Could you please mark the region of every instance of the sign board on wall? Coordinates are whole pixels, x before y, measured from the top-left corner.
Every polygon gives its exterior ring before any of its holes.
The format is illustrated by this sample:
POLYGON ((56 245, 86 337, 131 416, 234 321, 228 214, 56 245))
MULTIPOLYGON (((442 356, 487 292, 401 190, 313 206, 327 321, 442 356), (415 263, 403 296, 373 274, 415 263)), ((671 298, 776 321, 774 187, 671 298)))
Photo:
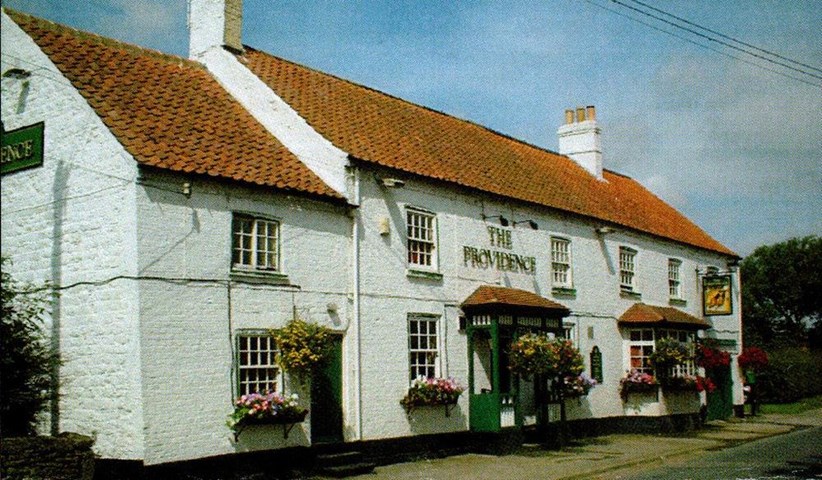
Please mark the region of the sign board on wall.
POLYGON ((718 276, 709 276, 703 277, 702 285, 703 287, 703 311, 704 315, 730 315, 732 312, 731 275, 720 275, 718 276))
POLYGON ((487 230, 491 247, 498 247, 495 249, 463 245, 463 256, 464 266, 479 269, 492 269, 517 273, 536 274, 536 258, 532 256, 517 254, 510 251, 513 247, 511 230, 503 229, 488 225, 487 230))
POLYGON ((4 174, 16 171, 43 165, 44 121, 39 123, 9 131, 2 131, 2 160, 0 164, 0 173, 4 174))

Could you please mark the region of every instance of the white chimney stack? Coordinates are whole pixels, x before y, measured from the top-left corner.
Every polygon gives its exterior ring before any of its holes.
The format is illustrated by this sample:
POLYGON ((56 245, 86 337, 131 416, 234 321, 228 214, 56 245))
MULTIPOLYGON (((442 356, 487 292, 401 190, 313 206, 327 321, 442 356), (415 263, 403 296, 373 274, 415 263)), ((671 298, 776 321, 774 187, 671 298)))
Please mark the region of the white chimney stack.
POLYGON ((559 153, 567 156, 584 168, 599 180, 603 180, 603 168, 600 131, 596 121, 596 114, 594 105, 586 108, 579 107, 575 110, 569 109, 565 111, 565 124, 560 127, 557 132, 559 141, 559 153))
POLYGON ((197 59, 210 49, 226 47, 236 52, 242 52, 242 0, 188 0, 189 54, 190 59, 197 59))

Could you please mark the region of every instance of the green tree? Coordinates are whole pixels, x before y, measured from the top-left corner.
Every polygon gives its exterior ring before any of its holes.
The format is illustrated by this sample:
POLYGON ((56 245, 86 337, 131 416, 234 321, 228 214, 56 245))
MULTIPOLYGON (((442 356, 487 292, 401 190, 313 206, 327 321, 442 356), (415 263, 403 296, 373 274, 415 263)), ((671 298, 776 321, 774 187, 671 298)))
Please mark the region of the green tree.
POLYGON ((796 238, 772 245, 759 247, 741 263, 742 293, 742 310, 746 343, 764 346, 776 346, 806 341, 809 330, 813 329, 822 314, 822 239, 814 235, 802 238, 796 238))
POLYGON ((43 336, 42 325, 42 315, 48 303, 47 291, 15 280, 5 269, 9 261, 3 257, 0 261, 0 293, 2 297, 2 318, 0 322, 0 423, 3 437, 28 435, 35 434, 36 415, 46 406, 50 398, 51 386, 51 370, 56 360, 43 336))

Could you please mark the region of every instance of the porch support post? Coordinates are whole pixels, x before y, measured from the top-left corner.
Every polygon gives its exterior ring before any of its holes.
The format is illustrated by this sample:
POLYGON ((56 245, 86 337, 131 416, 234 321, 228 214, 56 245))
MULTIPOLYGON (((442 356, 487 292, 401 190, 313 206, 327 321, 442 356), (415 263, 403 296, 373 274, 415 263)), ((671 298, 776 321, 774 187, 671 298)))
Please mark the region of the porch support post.
POLYGON ((491 329, 492 347, 492 386, 493 392, 499 394, 501 390, 500 369, 501 364, 500 359, 500 349, 499 326, 498 317, 494 316, 492 319, 491 329))

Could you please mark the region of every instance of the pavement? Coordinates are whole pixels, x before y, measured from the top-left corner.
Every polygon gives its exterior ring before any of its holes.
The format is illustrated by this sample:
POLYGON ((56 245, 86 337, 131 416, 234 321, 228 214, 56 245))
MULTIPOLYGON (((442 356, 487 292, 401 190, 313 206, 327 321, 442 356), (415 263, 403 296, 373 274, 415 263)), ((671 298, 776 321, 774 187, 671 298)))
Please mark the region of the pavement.
POLYGON ((469 478, 479 480, 553 479, 558 480, 608 478, 608 473, 628 468, 656 465, 669 460, 785 433, 804 427, 822 426, 822 408, 796 414, 767 414, 709 422, 700 430, 684 436, 668 436, 620 434, 577 440, 563 450, 547 450, 537 445, 525 445, 514 454, 502 456, 470 454, 377 467, 375 472, 348 478, 362 480, 444 480, 469 478))

